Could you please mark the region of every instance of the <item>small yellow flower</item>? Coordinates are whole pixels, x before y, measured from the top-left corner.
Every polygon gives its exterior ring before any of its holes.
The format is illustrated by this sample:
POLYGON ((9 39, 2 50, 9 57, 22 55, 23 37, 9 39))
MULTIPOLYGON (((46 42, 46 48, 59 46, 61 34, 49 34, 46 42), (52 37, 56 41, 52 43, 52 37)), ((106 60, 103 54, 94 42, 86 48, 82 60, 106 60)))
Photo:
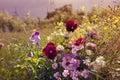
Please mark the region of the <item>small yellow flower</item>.
POLYGON ((98 16, 96 15, 92 16, 95 18, 98 16))
POLYGON ((105 28, 104 26, 104 30, 107 31, 109 29, 107 25, 105 28))
POLYGON ((110 18, 108 18, 107 21, 110 21, 110 18))
POLYGON ((57 22, 58 27, 59 26, 62 26, 63 24, 63 22, 57 22))
POLYGON ((113 23, 115 24, 119 22, 119 19, 116 19, 113 23))
POLYGON ((111 26, 115 29, 117 26, 115 25, 111 26))
POLYGON ((87 30, 91 31, 93 29, 89 26, 88 25, 87 30))
POLYGON ((86 26, 86 23, 83 23, 83 26, 86 26))

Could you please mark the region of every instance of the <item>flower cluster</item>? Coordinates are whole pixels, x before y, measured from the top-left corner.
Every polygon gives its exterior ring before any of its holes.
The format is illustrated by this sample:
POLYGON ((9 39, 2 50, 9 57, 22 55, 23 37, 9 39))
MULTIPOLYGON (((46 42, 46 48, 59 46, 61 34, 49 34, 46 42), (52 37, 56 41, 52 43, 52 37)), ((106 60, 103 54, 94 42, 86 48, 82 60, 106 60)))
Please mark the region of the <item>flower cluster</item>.
MULTIPOLYGON (((96 50, 97 50, 97 45, 94 43, 87 40, 91 38, 94 39, 98 39, 98 37, 97 33, 93 31, 89 31, 84 37, 80 37, 73 40, 70 39, 71 35, 70 37, 69 32, 73 32, 77 29, 77 25, 74 20, 70 20, 66 22, 66 28, 65 26, 67 33, 66 31, 64 35, 61 36, 64 37, 60 39, 62 39, 64 38, 63 42, 57 43, 56 43, 53 41, 49 41, 45 47, 42 50, 43 55, 44 55, 51 61, 52 65, 51 64, 52 71, 55 71, 50 75, 52 76, 56 79, 58 80, 60 78, 74 80, 86 79, 89 78, 89 74, 91 74, 93 70, 97 70, 96 71, 104 67, 106 63, 104 57, 102 56, 96 57, 98 58, 93 59, 89 56, 93 55, 92 56, 94 55, 96 50)), ((30 40, 38 46, 39 40, 39 32, 35 32, 31 35, 30 40)), ((30 57, 34 56, 33 55, 32 52, 30 52, 26 55, 30 57)), ((60 33, 62 33, 61 31, 60 33)))

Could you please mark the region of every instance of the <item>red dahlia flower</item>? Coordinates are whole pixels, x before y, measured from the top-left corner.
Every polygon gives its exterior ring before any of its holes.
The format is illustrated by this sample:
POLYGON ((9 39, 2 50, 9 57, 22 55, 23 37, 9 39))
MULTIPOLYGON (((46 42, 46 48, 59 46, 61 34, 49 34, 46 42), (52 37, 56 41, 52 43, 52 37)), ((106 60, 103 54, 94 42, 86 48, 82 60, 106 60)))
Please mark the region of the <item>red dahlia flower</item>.
POLYGON ((77 27, 77 23, 76 25, 74 20, 70 20, 66 22, 66 30, 70 32, 71 30, 73 32, 77 27))
POLYGON ((79 46, 79 45, 84 43, 84 38, 79 38, 74 40, 74 45, 79 46))
POLYGON ((49 42, 43 50, 43 54, 49 59, 54 59, 57 55, 56 46, 51 42, 49 42))

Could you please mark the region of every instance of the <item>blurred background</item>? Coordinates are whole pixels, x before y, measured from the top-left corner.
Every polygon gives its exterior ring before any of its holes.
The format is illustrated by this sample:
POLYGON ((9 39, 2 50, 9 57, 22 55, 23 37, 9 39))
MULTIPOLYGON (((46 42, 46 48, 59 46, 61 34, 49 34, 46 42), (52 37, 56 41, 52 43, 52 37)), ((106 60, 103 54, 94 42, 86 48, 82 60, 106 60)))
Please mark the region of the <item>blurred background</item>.
POLYGON ((52 11, 57 8, 59 8, 66 4, 72 4, 72 6, 74 10, 78 10, 79 8, 84 6, 87 10, 91 9, 91 7, 94 7, 92 6, 97 5, 99 7, 104 7, 110 5, 112 6, 120 3, 120 0, 0 0, 0 11, 6 10, 7 11, 11 14, 18 14, 19 16, 23 16, 24 14, 29 12, 31 15, 31 16, 35 17, 39 17, 38 16, 42 18, 46 18, 45 17, 47 14, 47 12, 52 11))

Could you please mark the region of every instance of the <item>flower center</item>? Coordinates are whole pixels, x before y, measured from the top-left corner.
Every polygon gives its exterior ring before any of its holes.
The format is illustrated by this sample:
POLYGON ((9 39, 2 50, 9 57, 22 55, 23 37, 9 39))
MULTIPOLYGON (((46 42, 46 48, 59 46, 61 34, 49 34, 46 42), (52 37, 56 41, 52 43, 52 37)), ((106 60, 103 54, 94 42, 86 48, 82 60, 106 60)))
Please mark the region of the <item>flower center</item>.
POLYGON ((71 28, 72 29, 74 29, 73 25, 71 28))
POLYGON ((54 51, 50 50, 50 54, 51 53, 54 51))
POLYGON ((70 63, 68 62, 66 62, 67 67, 70 63))

